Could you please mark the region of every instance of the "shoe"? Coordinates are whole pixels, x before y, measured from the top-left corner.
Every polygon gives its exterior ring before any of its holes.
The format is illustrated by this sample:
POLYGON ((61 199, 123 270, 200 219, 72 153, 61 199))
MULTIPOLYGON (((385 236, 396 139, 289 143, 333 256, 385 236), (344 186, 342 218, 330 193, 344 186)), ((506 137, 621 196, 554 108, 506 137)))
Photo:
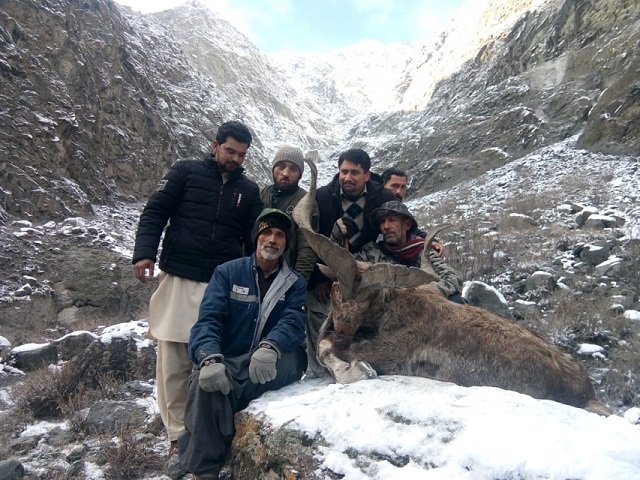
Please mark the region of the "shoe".
POLYGON ((172 440, 170 443, 170 447, 168 451, 167 457, 171 457, 175 454, 177 454, 179 453, 179 449, 177 440, 172 440))

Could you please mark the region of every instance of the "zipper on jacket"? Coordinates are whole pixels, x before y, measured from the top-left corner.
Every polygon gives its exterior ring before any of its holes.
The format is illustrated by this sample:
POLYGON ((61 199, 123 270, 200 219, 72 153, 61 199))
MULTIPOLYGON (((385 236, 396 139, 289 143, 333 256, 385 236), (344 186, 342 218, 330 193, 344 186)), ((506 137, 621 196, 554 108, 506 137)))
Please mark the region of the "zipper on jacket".
POLYGON ((211 237, 212 240, 215 239, 215 235, 216 233, 221 205, 224 193, 224 184, 221 184, 218 196, 218 200, 215 214, 211 237))
POLYGON ((259 339, 256 339, 259 327, 261 323, 261 309, 262 301, 261 297, 260 286, 257 269, 254 262, 252 266, 254 275, 254 279, 257 291, 257 296, 258 308, 257 317, 255 320, 254 330, 253 337, 250 349, 250 353, 254 351, 259 343, 259 339))

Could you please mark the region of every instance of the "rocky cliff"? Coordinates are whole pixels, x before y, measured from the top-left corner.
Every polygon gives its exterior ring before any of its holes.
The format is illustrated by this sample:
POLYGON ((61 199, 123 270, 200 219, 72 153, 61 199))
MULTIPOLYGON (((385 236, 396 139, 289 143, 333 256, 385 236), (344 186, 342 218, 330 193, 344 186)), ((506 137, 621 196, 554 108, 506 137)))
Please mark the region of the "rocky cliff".
MULTIPOLYGON (((125 13, 110 0, 56 1, 19 0, 1 3, 0 8, 0 95, 2 123, 0 130, 0 206, 5 215, 44 219, 92 213, 92 205, 136 201, 146 196, 175 159, 201 155, 210 148, 206 133, 225 119, 242 117, 228 106, 233 103, 217 88, 213 79, 202 76, 190 65, 179 43, 159 25, 142 17, 125 13)), ((260 139, 256 138, 255 158, 260 159, 260 139)), ((256 174, 262 171, 258 167, 248 166, 256 174)))
POLYGON ((232 26, 195 2, 174 10, 142 17, 108 0, 4 1, 0 9, 1 135, 0 208, 8 215, 45 219, 91 213, 92 205, 143 200, 174 160, 199 155, 208 150, 207 133, 224 119, 243 118, 257 133, 248 172, 265 184, 267 159, 284 141, 318 149, 332 166, 336 151, 357 144, 372 152, 377 169, 393 164, 416 171, 413 196, 445 188, 539 148, 581 132, 580 147, 601 152, 632 155, 640 151, 638 125, 639 1, 486 0, 469 4, 478 14, 457 19, 431 43, 385 47, 385 55, 375 43, 314 58, 265 57, 232 26))
MULTIPOLYGON (((492 16, 494 29, 478 37, 474 55, 450 76, 438 82, 433 89, 424 107, 414 112, 405 110, 377 116, 353 127, 349 133, 372 150, 380 164, 396 164, 417 173, 413 188, 413 196, 446 188, 542 147, 581 132, 579 145, 591 151, 636 155, 640 150, 640 131, 638 125, 638 63, 640 59, 640 1, 564 1, 557 0, 541 2, 487 2, 485 15, 509 13, 496 30, 496 16, 492 16), (367 142, 370 137, 378 138, 393 131, 392 139, 382 144, 367 142)), ((431 50, 426 49, 421 60, 414 62, 406 72, 406 95, 419 88, 425 72, 439 67, 444 52, 452 51, 460 39, 443 34, 441 41, 431 50)))

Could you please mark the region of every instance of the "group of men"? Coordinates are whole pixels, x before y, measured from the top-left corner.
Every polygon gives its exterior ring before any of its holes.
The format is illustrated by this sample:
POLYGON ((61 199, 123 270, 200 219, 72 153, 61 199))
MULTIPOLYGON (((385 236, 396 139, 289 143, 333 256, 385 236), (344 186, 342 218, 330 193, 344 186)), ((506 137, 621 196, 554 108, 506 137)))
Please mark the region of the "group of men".
MULTIPOLYGON (((197 479, 217 479, 234 434, 233 415, 266 391, 280 388, 307 376, 326 375, 316 356, 319 329, 328 314, 330 282, 317 267, 318 260, 291 218, 293 208, 307 192, 298 185, 304 171, 304 153, 298 148, 285 146, 278 150, 272 162, 273 184, 262 190, 244 175, 242 165, 252 140, 251 132, 240 121, 222 123, 212 144, 212 152, 203 159, 175 162, 150 198, 140 217, 133 257, 134 273, 141 282, 152 276, 163 231, 164 235, 159 261, 159 284, 149 303, 149 334, 157 340, 157 402, 170 444, 170 455, 177 452, 183 465, 197 479)), ((311 224, 362 260, 417 265, 424 247, 424 237, 403 201, 407 188, 407 174, 394 168, 384 172, 380 183, 372 178, 371 161, 366 151, 351 148, 338 157, 338 172, 329 184, 318 189, 311 224)), ((429 253, 441 280, 438 285, 443 294, 453 299, 460 291, 460 277, 442 261, 442 246, 434 242, 429 253)))

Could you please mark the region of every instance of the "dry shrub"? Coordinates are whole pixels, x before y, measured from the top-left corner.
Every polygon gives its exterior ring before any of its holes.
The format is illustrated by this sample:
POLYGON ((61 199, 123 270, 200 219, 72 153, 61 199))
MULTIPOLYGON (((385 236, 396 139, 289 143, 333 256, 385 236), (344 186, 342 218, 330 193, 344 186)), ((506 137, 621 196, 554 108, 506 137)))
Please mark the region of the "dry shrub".
POLYGON ((126 424, 120 425, 116 438, 102 437, 100 441, 101 447, 101 454, 104 458, 109 466, 108 477, 114 479, 121 479, 140 478, 145 472, 152 471, 157 471, 162 466, 164 462, 161 456, 148 447, 144 441, 140 441, 134 428, 126 424))
POLYGON ((79 383, 76 375, 68 369, 53 370, 46 368, 31 372, 24 381, 13 389, 13 398, 15 402, 17 411, 37 419, 44 418, 58 418, 62 416, 63 406, 70 399, 75 397, 78 393, 79 383))
POLYGON ((0 444, 0 461, 11 458, 14 454, 9 445, 9 439, 14 437, 21 429, 19 428, 20 422, 19 416, 15 415, 10 415, 4 412, 0 417, 0 436, 3 440, 0 444))
POLYGON ((640 239, 634 239, 629 241, 626 246, 623 258, 624 260, 623 267, 620 276, 626 280, 631 285, 635 286, 635 291, 636 295, 640 295, 640 262, 637 260, 640 259, 640 239))
POLYGON ((557 198, 563 198, 562 192, 558 191, 549 191, 540 193, 523 193, 520 195, 511 197, 505 200, 503 208, 505 216, 511 213, 517 213, 527 215, 531 217, 535 220, 539 220, 542 213, 546 211, 551 210, 557 205, 557 198))
POLYGON ((113 398, 117 391, 117 382, 109 374, 91 380, 92 386, 87 385, 76 369, 68 364, 59 369, 41 369, 29 374, 25 380, 13 388, 12 393, 17 413, 37 419, 46 418, 66 418, 71 416, 76 412, 90 405, 100 398, 113 398))
POLYGON ((464 234, 459 233, 451 235, 452 241, 447 243, 447 263, 457 271, 464 281, 469 280, 478 280, 487 282, 492 274, 499 270, 499 265, 505 262, 505 258, 501 255, 502 247, 502 242, 499 236, 488 234, 476 228, 467 229, 468 233, 464 234))
POLYGON ((640 394, 640 365, 637 360, 640 353, 640 329, 636 323, 610 311, 608 302, 597 296, 576 296, 561 290, 555 294, 553 302, 555 308, 542 322, 541 328, 546 331, 553 341, 566 349, 570 353, 575 354, 580 343, 588 343, 603 346, 606 359, 588 356, 579 358, 586 366, 597 384, 600 398, 612 407, 626 407, 637 404, 640 394))
POLYGON ((608 304, 600 298, 583 295, 578 296, 565 290, 557 290, 549 301, 554 307, 548 316, 543 321, 544 327, 552 338, 560 344, 574 346, 578 343, 591 343, 604 346, 604 344, 611 335, 607 321, 611 315, 608 309, 608 304))

